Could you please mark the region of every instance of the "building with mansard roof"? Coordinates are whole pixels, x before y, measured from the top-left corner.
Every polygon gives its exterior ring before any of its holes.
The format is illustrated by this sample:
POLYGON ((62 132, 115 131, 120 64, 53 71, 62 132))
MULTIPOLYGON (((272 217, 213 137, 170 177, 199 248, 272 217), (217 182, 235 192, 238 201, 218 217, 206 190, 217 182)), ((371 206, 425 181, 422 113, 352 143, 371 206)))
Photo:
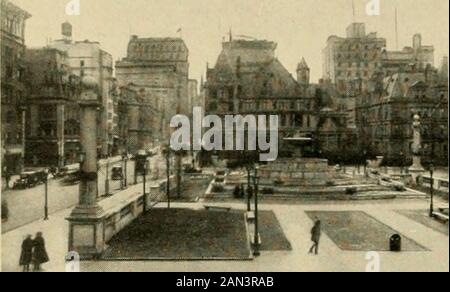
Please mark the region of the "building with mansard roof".
POLYGON ((67 164, 79 163, 78 155, 81 148, 80 141, 80 110, 77 102, 80 95, 80 77, 72 74, 67 52, 47 47, 36 49, 27 49, 24 58, 27 70, 25 82, 27 90, 26 158, 27 163, 31 166, 53 166, 62 167, 67 164))
POLYGON ((413 137, 412 124, 414 115, 419 115, 421 119, 422 149, 422 161, 425 165, 433 161, 436 164, 448 165, 448 79, 443 81, 437 69, 417 70, 414 65, 409 70, 391 75, 380 74, 371 80, 367 91, 363 91, 357 99, 355 111, 359 142, 365 144, 360 146, 369 150, 376 155, 384 156, 386 164, 393 165, 403 164, 410 165, 404 159, 412 161, 412 151, 413 137))
POLYGON ((339 141, 345 130, 345 115, 337 112, 332 109, 326 109, 326 105, 320 106, 322 93, 318 85, 310 84, 309 77, 309 67, 304 59, 299 63, 296 80, 292 75, 275 56, 276 43, 263 40, 230 40, 223 43, 223 48, 213 68, 207 68, 207 76, 205 86, 205 114, 213 114, 221 116, 242 114, 267 115, 279 115, 279 142, 281 155, 283 155, 284 138, 297 136, 312 138, 313 142, 305 149, 304 155, 316 156, 319 149, 320 144, 334 144, 329 141, 339 141), (325 132, 320 131, 326 127, 325 132))
POLYGON ((102 106, 100 111, 98 132, 97 135, 97 145, 99 156, 104 157, 114 154, 117 143, 116 134, 118 121, 117 110, 116 90, 117 88, 115 80, 113 77, 113 59, 112 55, 104 50, 98 42, 89 40, 77 41, 72 41, 72 25, 66 22, 61 25, 62 38, 51 43, 50 47, 66 52, 70 69, 72 73, 80 77, 87 76, 91 76, 97 80, 101 97, 101 102, 102 106))

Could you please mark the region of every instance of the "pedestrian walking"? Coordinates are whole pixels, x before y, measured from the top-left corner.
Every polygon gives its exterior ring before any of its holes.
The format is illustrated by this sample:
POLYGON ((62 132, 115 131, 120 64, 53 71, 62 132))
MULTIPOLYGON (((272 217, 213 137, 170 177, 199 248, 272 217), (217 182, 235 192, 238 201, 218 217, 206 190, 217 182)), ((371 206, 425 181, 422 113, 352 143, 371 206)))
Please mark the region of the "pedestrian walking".
POLYGON ((245 198, 245 188, 243 184, 241 184, 240 187, 240 191, 239 196, 241 199, 245 198))
POLYGON ((50 260, 49 259, 45 246, 45 240, 44 240, 42 232, 38 232, 35 237, 33 241, 33 248, 34 246, 33 255, 34 271, 41 271, 41 268, 42 264, 46 263, 50 260))
POLYGON ((29 272, 30 270, 30 266, 32 262, 33 250, 33 240, 31 235, 27 235, 25 239, 23 240, 21 248, 21 253, 19 265, 23 267, 23 272, 29 272))
POLYGON ((321 234, 321 221, 319 220, 317 220, 314 225, 314 226, 311 230, 311 240, 313 243, 313 244, 310 249, 309 252, 311 255, 313 252, 317 255, 319 251, 319 245, 321 234))

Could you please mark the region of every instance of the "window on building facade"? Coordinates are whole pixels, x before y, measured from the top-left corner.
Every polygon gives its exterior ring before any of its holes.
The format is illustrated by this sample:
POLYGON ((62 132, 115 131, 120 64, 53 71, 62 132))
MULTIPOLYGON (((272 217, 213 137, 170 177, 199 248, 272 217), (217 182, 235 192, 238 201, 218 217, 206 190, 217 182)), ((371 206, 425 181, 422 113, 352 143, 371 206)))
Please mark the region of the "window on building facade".
POLYGON ((15 115, 13 111, 9 111, 7 112, 6 123, 14 123, 15 119, 15 115))
POLYGON ((303 127, 303 115, 301 114, 295 114, 294 117, 294 126, 299 127, 303 127))

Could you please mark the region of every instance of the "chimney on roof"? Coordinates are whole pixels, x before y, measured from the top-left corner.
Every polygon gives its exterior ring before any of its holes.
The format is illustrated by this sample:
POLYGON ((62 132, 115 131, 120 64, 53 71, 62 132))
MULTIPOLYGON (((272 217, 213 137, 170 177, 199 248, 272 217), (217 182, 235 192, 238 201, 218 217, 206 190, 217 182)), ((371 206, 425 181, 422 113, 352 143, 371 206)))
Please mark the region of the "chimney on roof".
POLYGON ((416 51, 422 47, 422 38, 421 34, 415 34, 413 37, 413 49, 416 51))

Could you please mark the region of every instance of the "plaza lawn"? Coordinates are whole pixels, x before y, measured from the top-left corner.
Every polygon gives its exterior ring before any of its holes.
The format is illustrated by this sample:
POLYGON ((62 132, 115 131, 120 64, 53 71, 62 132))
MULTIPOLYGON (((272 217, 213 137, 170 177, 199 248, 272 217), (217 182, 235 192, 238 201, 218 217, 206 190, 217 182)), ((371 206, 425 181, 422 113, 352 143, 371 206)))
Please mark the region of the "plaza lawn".
POLYGON ((104 260, 210 260, 252 259, 245 218, 243 212, 215 212, 211 211, 180 209, 156 209, 150 210, 148 214, 139 218, 120 232, 108 243, 109 247, 103 256, 104 260))
POLYGON ((407 217, 412 220, 417 222, 427 227, 439 232, 448 236, 449 234, 449 226, 448 222, 446 223, 439 222, 438 220, 429 217, 429 210, 398 210, 397 212, 402 215, 407 217))
POLYGON ((259 211, 259 232, 261 239, 262 243, 260 249, 262 251, 291 251, 292 249, 291 245, 284 233, 280 225, 274 212, 272 211, 259 211))
MULTIPOLYGON (((180 199, 177 195, 176 189, 171 192, 171 202, 183 203, 187 203, 198 202, 200 198, 203 198, 205 194, 210 182, 210 178, 202 179, 193 179, 186 176, 183 186, 180 199)), ((165 195, 161 202, 168 202, 165 195)))
MULTIPOLYGON (((390 237, 398 232, 365 213, 361 211, 307 211, 307 215, 314 221, 318 219, 322 221, 322 230, 341 250, 356 251, 390 251, 389 242, 390 237)), ((402 251, 427 251, 427 249, 410 239, 402 236, 402 251)))

